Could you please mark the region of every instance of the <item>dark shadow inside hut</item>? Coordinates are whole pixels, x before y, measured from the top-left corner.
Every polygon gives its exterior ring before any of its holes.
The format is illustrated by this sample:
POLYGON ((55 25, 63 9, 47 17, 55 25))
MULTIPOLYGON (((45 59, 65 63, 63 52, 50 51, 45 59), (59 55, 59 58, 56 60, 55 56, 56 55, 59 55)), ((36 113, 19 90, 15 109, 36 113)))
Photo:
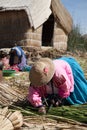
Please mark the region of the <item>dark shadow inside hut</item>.
POLYGON ((42 46, 53 46, 53 42, 54 28, 54 16, 51 14, 47 21, 43 24, 42 33, 42 46))

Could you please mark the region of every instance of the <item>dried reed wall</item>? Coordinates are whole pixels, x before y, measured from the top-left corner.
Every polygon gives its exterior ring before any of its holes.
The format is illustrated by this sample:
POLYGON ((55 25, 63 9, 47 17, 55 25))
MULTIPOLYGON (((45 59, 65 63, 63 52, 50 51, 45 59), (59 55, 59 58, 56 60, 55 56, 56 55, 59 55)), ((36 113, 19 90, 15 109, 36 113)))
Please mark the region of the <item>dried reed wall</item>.
MULTIPOLYGON (((67 44, 68 36, 64 31, 61 26, 62 25, 59 25, 55 24, 54 31, 53 46, 55 48, 58 50, 66 50, 67 48, 67 44)), ((30 29, 28 30, 27 35, 26 35, 28 40, 27 43, 28 46, 38 46, 36 47, 40 46, 38 47, 42 46, 42 26, 37 29, 38 30, 33 31, 30 29)))
POLYGON ((23 11, 12 11, 0 12, 0 48, 3 47, 11 47, 15 45, 15 43, 19 44, 19 45, 23 44, 21 45, 26 45, 26 38, 25 34, 29 28, 30 25, 29 24, 27 14, 26 15, 25 11, 21 10, 23 11))
POLYGON ((28 30, 25 36, 26 36, 27 44, 27 46, 37 46, 38 47, 39 46, 40 48, 42 41, 42 26, 39 27, 39 28, 34 31, 31 29, 28 30))
POLYGON ((59 50, 66 50, 67 48, 67 44, 68 36, 64 31, 60 25, 55 24, 54 32, 54 36, 53 47, 59 50))
MULTIPOLYGON (((22 46, 35 46, 39 47, 42 46, 42 26, 41 26, 35 30, 30 29, 30 26, 28 20, 27 14, 23 10, 21 11, 9 11, 3 12, 1 13, 0 11, 0 48, 5 48, 12 47, 16 44, 22 46)), ((55 23, 54 32, 53 47, 59 50, 66 50, 67 48, 67 35, 62 28, 62 27, 56 24, 55 23)))

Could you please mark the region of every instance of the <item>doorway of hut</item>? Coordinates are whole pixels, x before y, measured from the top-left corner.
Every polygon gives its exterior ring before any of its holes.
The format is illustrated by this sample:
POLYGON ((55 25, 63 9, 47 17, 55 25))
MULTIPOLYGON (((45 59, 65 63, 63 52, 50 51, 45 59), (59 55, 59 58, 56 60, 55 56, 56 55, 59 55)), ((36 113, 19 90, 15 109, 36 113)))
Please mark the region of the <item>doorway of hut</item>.
POLYGON ((54 28, 54 16, 51 14, 48 19, 43 25, 42 32, 42 46, 53 46, 53 42, 54 28))

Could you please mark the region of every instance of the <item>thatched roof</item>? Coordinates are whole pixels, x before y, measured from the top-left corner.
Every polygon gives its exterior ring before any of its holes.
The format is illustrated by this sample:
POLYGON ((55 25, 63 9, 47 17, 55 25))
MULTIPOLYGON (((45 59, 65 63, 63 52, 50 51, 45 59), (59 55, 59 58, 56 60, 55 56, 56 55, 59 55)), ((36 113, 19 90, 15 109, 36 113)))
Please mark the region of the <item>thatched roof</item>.
POLYGON ((63 5, 60 0, 52 0, 52 5, 51 3, 52 9, 52 11, 56 20, 56 22, 61 24, 65 31, 69 33, 71 31, 73 23, 72 17, 71 16, 67 10, 63 5))
POLYGON ((51 13, 53 13, 53 15, 54 15, 57 22, 58 23, 60 23, 64 29, 65 31, 69 33, 71 31, 72 25, 72 19, 70 15, 66 9, 64 7, 60 1, 61 0, 23 0, 25 1, 21 0, 1 0, 0 3, 0 12, 4 11, 15 10, 13 11, 25 10, 26 14, 27 13, 30 25, 35 29, 41 25, 47 20, 51 13))

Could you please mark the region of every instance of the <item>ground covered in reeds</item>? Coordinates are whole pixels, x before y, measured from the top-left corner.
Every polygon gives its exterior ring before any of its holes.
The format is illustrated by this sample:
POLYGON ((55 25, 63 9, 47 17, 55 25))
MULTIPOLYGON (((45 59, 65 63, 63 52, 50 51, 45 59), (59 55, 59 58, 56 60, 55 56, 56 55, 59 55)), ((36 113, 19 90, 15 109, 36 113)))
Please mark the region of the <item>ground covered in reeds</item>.
MULTIPOLYGON (((87 104, 81 105, 68 106, 54 107, 54 108, 52 107, 50 108, 46 116, 44 117, 45 119, 44 119, 40 117, 41 116, 37 117, 38 115, 37 110, 32 108, 25 103, 23 102, 18 103, 20 104, 17 103, 10 105, 9 109, 10 108, 13 112, 15 109, 19 109, 23 113, 24 117, 25 120, 28 124, 25 123, 25 126, 28 126, 29 124, 30 119, 31 120, 31 124, 36 122, 37 126, 36 130, 45 130, 49 128, 49 130, 55 130, 59 129, 64 130, 66 129, 71 130, 79 130, 77 129, 85 130, 85 125, 83 129, 81 126, 82 124, 77 123, 76 121, 87 124, 87 104), (46 126, 46 121, 44 121, 46 118, 47 117, 53 119, 51 123, 50 119, 48 122, 48 126, 46 126), (42 124, 41 123, 41 122, 45 124, 46 128, 41 126, 41 128, 39 127, 38 129, 38 125, 42 124), (59 126, 58 127, 56 123, 60 122, 61 120, 60 127, 59 126), (78 125, 76 127, 76 129, 74 125, 78 125), (55 124, 54 121, 57 121, 55 124), (55 129, 53 126, 56 126, 55 129), (75 122, 71 121, 74 120, 75 122), (53 125, 52 124, 53 122, 53 125)), ((61 56, 72 56, 78 61, 82 68, 84 72, 86 78, 87 80, 87 54, 82 52, 78 52, 78 51, 74 53, 61 51, 62 52, 60 52, 55 49, 42 50, 32 49, 31 50, 27 49, 26 52, 26 53, 28 60, 30 63, 31 64, 35 61, 40 57, 48 57, 54 59, 52 58, 57 58, 61 56)), ((26 96, 28 92, 29 82, 29 74, 30 73, 26 72, 21 73, 13 77, 4 77, 4 79, 3 81, 8 84, 13 88, 15 88, 15 90, 20 92, 20 94, 24 95, 24 102, 25 100, 26 96)), ((31 129, 35 130, 35 127, 31 126, 31 129)), ((28 128, 25 129, 28 130, 28 128)), ((25 130, 24 128, 23 130, 25 130)))

